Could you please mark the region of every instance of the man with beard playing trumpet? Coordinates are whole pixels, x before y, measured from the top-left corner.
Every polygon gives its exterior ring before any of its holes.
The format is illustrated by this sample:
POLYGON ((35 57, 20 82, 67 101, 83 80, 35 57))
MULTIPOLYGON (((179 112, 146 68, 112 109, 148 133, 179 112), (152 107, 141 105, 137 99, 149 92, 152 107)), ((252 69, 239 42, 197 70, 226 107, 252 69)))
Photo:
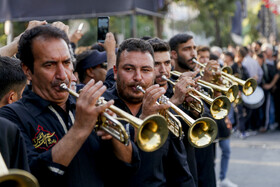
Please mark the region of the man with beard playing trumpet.
MULTIPOLYGON (((115 105, 120 108, 133 115, 142 119, 152 114, 158 113, 161 110, 165 110, 169 108, 170 104, 157 104, 157 99, 161 97, 166 91, 164 88, 154 84, 155 76, 155 70, 158 63, 154 61, 154 54, 153 49, 149 43, 143 40, 133 38, 124 41, 119 47, 117 55, 117 61, 114 70, 114 76, 116 83, 112 88, 107 90, 104 95, 105 99, 114 99, 115 105), (137 90, 138 84, 145 90, 145 94, 137 90)), ((139 150, 141 159, 141 164, 138 172, 132 178, 130 186, 143 186, 147 187, 151 186, 195 186, 194 180, 189 170, 188 164, 186 161, 186 154, 183 146, 180 147, 180 153, 175 146, 174 141, 175 137, 169 136, 167 140, 161 148, 153 152, 146 152, 139 150)), ((166 64, 170 65, 170 56, 166 60, 164 55, 163 62, 166 64)), ((130 136, 135 138, 135 133, 130 131, 130 136)), ((169 55, 169 51, 168 49, 163 53, 169 55)), ((127 130, 130 126, 126 125, 127 130)), ((162 59, 157 62, 162 62, 162 59)))
MULTIPOLYGON (((187 34, 177 34, 170 39, 169 43, 171 50, 171 57, 175 63, 174 70, 183 73, 182 76, 188 76, 189 72, 194 72, 198 66, 191 60, 197 57, 196 45, 194 41, 192 36, 187 34)), ((196 161, 197 165, 198 187, 216 187, 216 183, 214 165, 214 146, 215 145, 211 144, 207 147, 203 148, 195 148, 196 161)), ((218 70, 220 65, 215 61, 209 61, 204 70, 204 74, 201 79, 209 82, 221 74, 218 70), (217 73, 215 75, 213 71, 217 73)), ((203 116, 211 117, 209 109, 205 104, 203 116)), ((185 145, 187 147, 186 142, 185 145)))

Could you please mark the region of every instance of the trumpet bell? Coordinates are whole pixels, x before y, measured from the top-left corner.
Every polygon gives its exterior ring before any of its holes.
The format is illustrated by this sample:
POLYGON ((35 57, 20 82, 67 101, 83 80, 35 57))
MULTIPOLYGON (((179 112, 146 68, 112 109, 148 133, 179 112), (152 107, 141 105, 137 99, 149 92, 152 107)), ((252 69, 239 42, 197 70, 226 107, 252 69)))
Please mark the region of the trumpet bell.
POLYGON ((191 145, 197 148, 202 148, 207 146, 212 143, 215 139, 217 135, 218 130, 216 122, 212 119, 207 117, 203 117, 198 119, 194 122, 194 123, 190 128, 188 132, 188 138, 191 145))
POLYGON ((136 140, 138 145, 140 149, 146 152, 151 152, 156 150, 160 148, 165 142, 168 136, 169 131, 167 125, 167 123, 164 117, 157 115, 151 115, 145 119, 140 127, 139 127, 136 140))
POLYGON ((234 102, 237 97, 239 89, 237 85, 232 85, 232 87, 231 85, 226 93, 226 95, 230 102, 234 102))
POLYGON ((255 79, 251 78, 250 78, 246 80, 245 83, 243 87, 243 93, 247 96, 251 95, 256 89, 257 85, 257 83, 255 79))
POLYGON ((0 177, 0 186, 3 187, 39 187, 39 184, 36 178, 31 174, 26 171, 17 169, 10 169, 8 174, 6 174, 0 177))
POLYGON ((221 70, 226 73, 228 74, 232 74, 233 72, 232 68, 229 66, 224 66, 221 70))
POLYGON ((210 111, 214 119, 222 119, 226 116, 227 116, 230 110, 231 104, 228 98, 224 96, 220 96, 216 98, 213 102, 213 103, 210 108, 210 111))

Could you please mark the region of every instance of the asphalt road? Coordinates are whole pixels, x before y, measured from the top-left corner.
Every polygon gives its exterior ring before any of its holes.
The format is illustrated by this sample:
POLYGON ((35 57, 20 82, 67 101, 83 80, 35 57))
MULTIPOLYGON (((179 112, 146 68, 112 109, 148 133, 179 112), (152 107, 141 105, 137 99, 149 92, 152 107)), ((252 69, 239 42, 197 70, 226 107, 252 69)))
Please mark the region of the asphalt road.
MULTIPOLYGON (((280 130, 275 130, 277 131, 268 132, 255 135, 247 138, 243 140, 233 136, 231 138, 231 156, 227 176, 230 180, 239 185, 239 187, 280 187, 280 130)), ((220 149, 217 145, 216 150, 217 150, 216 167, 216 175, 218 180, 218 176, 220 164, 220 156, 221 154, 220 149)))

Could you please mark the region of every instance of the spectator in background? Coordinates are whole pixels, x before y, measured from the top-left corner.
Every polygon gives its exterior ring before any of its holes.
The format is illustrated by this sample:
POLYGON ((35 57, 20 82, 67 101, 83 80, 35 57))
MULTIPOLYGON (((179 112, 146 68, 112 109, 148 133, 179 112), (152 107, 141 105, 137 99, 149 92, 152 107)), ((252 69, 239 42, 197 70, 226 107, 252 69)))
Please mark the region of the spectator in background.
POLYGON ((214 46, 210 48, 210 52, 218 57, 218 60, 217 60, 220 65, 223 66, 223 62, 224 63, 222 59, 221 60, 221 56, 223 52, 221 48, 217 46, 214 46))
MULTIPOLYGON (((242 104, 238 104, 240 105, 237 105, 238 110, 237 119, 237 127, 241 134, 240 133, 240 138, 244 139, 245 138, 249 135, 245 130, 248 128, 248 124, 251 117, 251 113, 253 112, 242 104)), ((239 47, 235 56, 235 62, 232 66, 233 74, 234 75, 243 80, 247 80, 249 78, 249 74, 247 70, 242 64, 246 56, 246 52, 245 49, 239 47)), ((239 97, 241 97, 241 91, 242 89, 240 85, 239 87, 239 97)))
POLYGON ((21 66, 20 61, 14 58, 8 57, 0 57, 0 107, 2 107, 8 104, 10 104, 20 99, 25 86, 27 81, 27 79, 25 75, 22 70, 21 66))
MULTIPOLYGON (((265 55, 264 55, 261 53, 260 52, 257 59, 264 73, 262 81, 262 84, 261 84, 264 91, 265 97, 265 101, 263 105, 262 106, 262 114, 264 114, 261 119, 261 126, 260 131, 262 132, 266 132, 264 131, 268 130, 269 125, 273 123, 270 119, 275 117, 271 117, 270 106, 274 104, 272 101, 273 101, 271 98, 271 91, 272 89, 276 84, 279 78, 279 73, 278 75, 277 70, 274 65, 272 65, 267 63, 265 63, 269 61, 265 61, 265 55)), ((275 127, 270 126, 273 128, 275 127)), ((271 114, 274 115, 276 114, 271 114)))
POLYGON ((253 78, 259 83, 261 82, 263 74, 263 71, 258 62, 251 57, 248 52, 249 51, 247 47, 243 47, 243 48, 246 53, 246 55, 242 63, 242 64, 247 70, 249 74, 249 77, 253 78))
POLYGON ((106 62, 107 62, 106 52, 100 52, 96 50, 88 50, 77 56, 77 63, 76 70, 74 71, 78 72, 78 75, 80 83, 84 84, 84 85, 88 83, 93 78, 96 82, 100 81, 104 82, 107 70, 107 66, 106 62))
POLYGON ((227 52, 229 51, 225 52, 223 57, 224 65, 227 66, 232 66, 234 63, 234 54, 231 52, 227 52))
POLYGON ((274 64, 273 53, 273 47, 272 45, 268 43, 264 43, 261 48, 261 51, 264 56, 265 60, 265 63, 270 65, 274 65, 272 66, 276 65, 274 64))
POLYGON ((253 49, 254 54, 259 54, 261 51, 262 43, 260 41, 257 41, 253 42, 252 47, 252 51, 253 49))

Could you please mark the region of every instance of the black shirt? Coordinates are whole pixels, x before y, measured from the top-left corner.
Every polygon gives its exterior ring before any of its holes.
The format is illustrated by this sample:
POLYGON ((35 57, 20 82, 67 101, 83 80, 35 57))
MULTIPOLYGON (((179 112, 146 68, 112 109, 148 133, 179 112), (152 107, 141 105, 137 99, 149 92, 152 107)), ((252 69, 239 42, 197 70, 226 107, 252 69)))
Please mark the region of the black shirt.
MULTIPOLYGON (((67 101, 67 113, 58 106, 43 99, 29 89, 27 89, 22 99, 10 105, 4 107, 0 109, 0 115, 14 122, 18 125, 24 137, 27 147, 29 163, 31 171, 37 178, 41 186, 104 186, 104 181, 107 180, 107 175, 113 175, 114 168, 118 168, 120 173, 126 171, 133 172, 138 168, 139 162, 139 157, 137 149, 133 143, 133 153, 132 164, 125 163, 117 159, 112 152, 112 149, 110 141, 102 141, 93 131, 89 136, 67 168, 52 161, 51 149, 67 132, 74 122, 75 110, 75 101, 70 95, 67 101)), ((121 181, 125 181, 124 177, 121 181)))
POLYGON ((28 171, 29 171, 29 167, 27 158, 26 147, 22 136, 19 129, 18 128, 15 124, 8 120, 4 118, 0 117, 0 153, 1 153, 7 167, 8 168, 15 168, 22 169, 28 171))
MULTIPOLYGON (((182 141, 170 133, 169 132, 169 137, 163 146, 159 149, 153 152, 145 152, 139 149, 141 159, 141 163, 140 168, 136 175, 132 177, 130 186, 168 186, 195 186, 193 178, 189 170, 187 159, 187 155, 182 141)), ((106 91, 104 95, 105 99, 108 100, 112 99, 115 101, 114 105, 127 112, 131 114, 131 112, 124 102, 119 96, 115 84, 114 86, 106 91)), ((141 108, 136 116, 139 117, 141 113, 141 108)), ((134 134, 130 135, 134 138, 134 134)), ((131 128, 131 126, 128 127, 131 128)))

